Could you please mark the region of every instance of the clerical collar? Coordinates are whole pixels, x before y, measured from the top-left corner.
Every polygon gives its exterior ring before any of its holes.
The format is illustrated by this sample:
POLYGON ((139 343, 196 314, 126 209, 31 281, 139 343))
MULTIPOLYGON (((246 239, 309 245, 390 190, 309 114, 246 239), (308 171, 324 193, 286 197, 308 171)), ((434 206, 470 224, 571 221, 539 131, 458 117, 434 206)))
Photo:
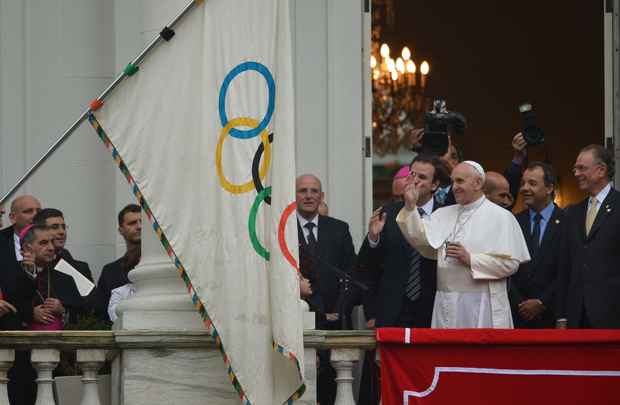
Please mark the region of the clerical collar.
POLYGON ((468 204, 462 205, 463 209, 466 211, 472 210, 477 208, 483 204, 486 198, 483 194, 479 199, 473 202, 468 204))

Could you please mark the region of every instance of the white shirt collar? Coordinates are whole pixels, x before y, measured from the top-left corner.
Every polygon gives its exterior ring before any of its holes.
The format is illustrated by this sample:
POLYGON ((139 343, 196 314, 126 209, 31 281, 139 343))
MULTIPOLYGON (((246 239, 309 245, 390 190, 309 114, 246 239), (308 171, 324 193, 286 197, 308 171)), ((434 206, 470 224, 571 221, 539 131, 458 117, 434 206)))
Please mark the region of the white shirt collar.
POLYGON ((308 220, 299 214, 299 212, 296 212, 297 218, 299 223, 302 228, 303 229, 307 229, 303 227, 309 222, 311 222, 315 224, 315 228, 318 229, 318 222, 319 216, 317 213, 315 216, 312 220, 308 220))
POLYGON ((434 199, 432 198, 430 198, 428 202, 423 205, 418 207, 419 208, 423 209, 424 213, 424 214, 429 216, 432 214, 434 206, 434 199))
POLYGON ((608 195, 611 189, 611 183, 608 183, 595 197, 598 203, 598 206, 601 206, 604 201, 608 195))
POLYGON ((16 257, 17 261, 22 261, 23 259, 23 257, 21 253, 21 244, 19 236, 15 233, 13 233, 14 239, 14 245, 16 257))

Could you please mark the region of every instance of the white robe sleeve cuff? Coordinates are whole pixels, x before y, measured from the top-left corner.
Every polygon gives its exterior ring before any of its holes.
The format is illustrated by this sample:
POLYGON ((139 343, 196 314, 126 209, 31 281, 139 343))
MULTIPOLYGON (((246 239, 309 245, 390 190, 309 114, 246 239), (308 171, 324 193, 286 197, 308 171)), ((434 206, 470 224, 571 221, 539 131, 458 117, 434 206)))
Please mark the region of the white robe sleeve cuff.
POLYGON ((515 273, 518 269, 520 263, 519 260, 506 257, 488 254, 470 254, 471 269, 472 275, 475 280, 497 280, 506 278, 515 273))
POLYGON ((397 216, 396 221, 403 235, 408 242, 412 246, 425 258, 433 260, 437 260, 437 250, 431 247, 426 235, 425 224, 416 209, 412 210, 409 210, 405 207, 403 207, 397 216))

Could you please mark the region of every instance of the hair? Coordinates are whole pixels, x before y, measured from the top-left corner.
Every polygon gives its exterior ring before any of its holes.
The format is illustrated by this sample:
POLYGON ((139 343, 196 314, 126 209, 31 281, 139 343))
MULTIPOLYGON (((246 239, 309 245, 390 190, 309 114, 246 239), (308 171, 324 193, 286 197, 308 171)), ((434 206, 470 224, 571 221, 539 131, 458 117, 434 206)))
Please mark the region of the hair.
POLYGON ((118 217, 118 225, 121 226, 123 225, 125 215, 128 213, 139 213, 141 212, 141 208, 139 205, 135 204, 129 204, 126 206, 119 212, 118 217))
POLYGON ((64 215, 60 210, 53 208, 45 208, 40 211, 34 216, 32 220, 33 224, 41 225, 45 225, 48 218, 55 218, 60 217, 64 219, 64 215))
POLYGON ((36 232, 44 231, 50 229, 45 225, 37 224, 33 224, 28 230, 25 234, 20 241, 22 245, 27 244, 32 244, 36 239, 36 232))
POLYGON ((615 160, 612 152, 600 145, 596 144, 591 144, 581 149, 580 153, 587 152, 591 152, 594 158, 598 164, 604 164, 607 168, 607 177, 610 181, 614 178, 615 172, 615 160))
POLYGON ((543 171, 543 181, 546 186, 555 188, 557 183, 557 179, 554 168, 548 163, 540 161, 531 161, 526 168, 526 170, 531 170, 539 168, 543 171))
POLYGON ((497 185, 498 184, 493 181, 489 181, 489 177, 486 177, 483 184, 483 188, 482 189, 484 194, 487 195, 492 193, 497 189, 497 185))
POLYGON ((432 182, 438 181, 442 187, 445 181, 449 184, 449 176, 447 173, 446 167, 443 163, 437 156, 425 154, 419 154, 412 160, 410 166, 416 163, 424 163, 432 165, 434 168, 434 173, 433 177, 432 182))

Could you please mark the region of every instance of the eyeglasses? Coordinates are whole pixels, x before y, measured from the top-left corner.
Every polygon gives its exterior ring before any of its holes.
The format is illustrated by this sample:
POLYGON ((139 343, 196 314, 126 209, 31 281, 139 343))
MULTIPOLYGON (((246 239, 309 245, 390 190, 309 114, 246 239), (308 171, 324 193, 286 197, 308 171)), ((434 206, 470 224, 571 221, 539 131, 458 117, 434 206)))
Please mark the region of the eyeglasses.
POLYGON ((581 173, 589 171, 592 169, 598 167, 596 166, 601 166, 604 164, 602 163, 596 163, 591 166, 579 165, 575 165, 572 170, 573 172, 574 173, 581 172, 581 173))

